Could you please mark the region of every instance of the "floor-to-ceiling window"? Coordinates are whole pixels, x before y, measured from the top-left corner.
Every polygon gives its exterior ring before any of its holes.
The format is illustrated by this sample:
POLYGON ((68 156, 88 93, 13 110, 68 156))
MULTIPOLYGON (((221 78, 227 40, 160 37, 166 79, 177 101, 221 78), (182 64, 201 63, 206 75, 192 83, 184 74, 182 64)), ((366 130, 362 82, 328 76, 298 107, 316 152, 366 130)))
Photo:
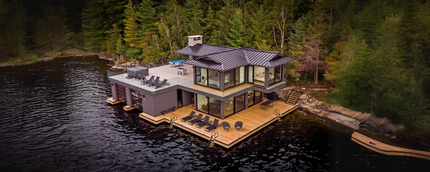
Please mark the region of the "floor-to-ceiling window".
POLYGON ((235 107, 234 109, 235 113, 236 113, 244 109, 245 107, 245 103, 244 94, 237 96, 234 98, 235 104, 234 102, 235 107))
POLYGON ((242 67, 236 68, 235 71, 236 75, 235 76, 235 84, 237 85, 241 84, 245 82, 245 68, 243 65, 242 67))
POLYGON ((235 71, 234 69, 232 70, 226 71, 224 74, 225 79, 224 86, 225 89, 233 87, 235 85, 234 81, 235 71))
POLYGON ((271 85, 278 82, 282 81, 282 66, 276 66, 278 67, 269 68, 269 85, 271 85))
POLYGON ((208 98, 206 96, 199 94, 197 94, 197 110, 207 113, 208 111, 208 98))
POLYGON ((207 86, 214 88, 218 88, 219 90, 220 84, 220 77, 219 72, 218 72, 214 70, 206 70, 208 71, 207 76, 208 83, 207 83, 208 85, 207 86))
POLYGON ((265 69, 264 67, 254 66, 254 73, 253 71, 254 77, 253 76, 254 81, 254 84, 259 85, 265 86, 265 69))
POLYGON ((275 82, 274 77, 275 70, 274 67, 273 68, 269 68, 269 85, 273 84, 275 82))
POLYGON ((282 66, 278 66, 276 67, 275 68, 275 77, 274 75, 275 79, 275 82, 279 82, 282 81, 282 66))
POLYGON ((224 101, 224 117, 226 117, 233 114, 234 112, 234 97, 231 98, 224 101))
POLYGON ((254 91, 248 91, 248 107, 254 105, 254 91))
POLYGON ((261 92, 253 90, 254 91, 248 91, 248 107, 252 106, 253 105, 261 102, 262 100, 261 96, 261 92))
POLYGON ((208 110, 210 115, 217 116, 215 117, 220 117, 220 101, 216 99, 212 98, 209 97, 209 107, 208 105, 209 110, 208 110))

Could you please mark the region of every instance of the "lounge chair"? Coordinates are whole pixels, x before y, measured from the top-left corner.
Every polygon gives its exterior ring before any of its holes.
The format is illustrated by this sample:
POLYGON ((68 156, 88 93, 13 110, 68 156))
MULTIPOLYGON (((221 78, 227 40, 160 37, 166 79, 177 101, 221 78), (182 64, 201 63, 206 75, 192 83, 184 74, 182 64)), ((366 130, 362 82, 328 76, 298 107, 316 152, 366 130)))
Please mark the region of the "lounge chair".
POLYGON ((213 124, 206 128, 205 127, 205 131, 209 132, 214 129, 215 129, 219 126, 218 125, 219 120, 217 119, 215 119, 213 124))
POLYGON ((156 83, 160 83, 159 82, 160 77, 158 75, 155 80, 152 82, 148 82, 145 84, 149 87, 150 87, 156 84, 156 83))
POLYGON ((153 82, 155 76, 151 76, 149 80, 145 80, 140 83, 143 85, 144 85, 148 83, 149 82, 153 82))
POLYGON ((195 116, 195 111, 193 111, 188 115, 190 116, 187 116, 181 119, 181 121, 185 122, 186 121, 190 120, 191 119, 195 116))
POLYGON ((196 119, 194 119, 188 122, 190 125, 193 125, 194 123, 201 122, 202 116, 204 115, 200 114, 199 114, 196 119))
POLYGON ((161 83, 157 83, 154 85, 152 86, 156 89, 164 85, 169 85, 169 83, 167 83, 167 79, 164 79, 161 83))
POLYGON ((197 128, 201 128, 203 126, 207 125, 209 122, 209 116, 206 116, 203 122, 200 122, 197 124, 196 125, 197 128))
POLYGON ((222 122, 221 124, 226 132, 228 130, 230 129, 230 124, 227 122, 222 122))
POLYGON ((235 124, 235 128, 238 130, 242 130, 241 129, 243 125, 243 122, 239 121, 238 120, 235 124))

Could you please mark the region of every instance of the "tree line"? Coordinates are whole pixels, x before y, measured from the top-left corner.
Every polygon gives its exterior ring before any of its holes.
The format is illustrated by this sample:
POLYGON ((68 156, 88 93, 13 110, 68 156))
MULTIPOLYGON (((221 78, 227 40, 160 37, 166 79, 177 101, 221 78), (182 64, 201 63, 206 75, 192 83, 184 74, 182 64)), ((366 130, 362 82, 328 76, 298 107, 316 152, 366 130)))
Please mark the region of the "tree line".
POLYGON ((429 115, 430 81, 430 2, 423 0, 400 1, 390 0, 194 0, 95 0, 72 6, 74 1, 39 0, 45 4, 40 8, 36 8, 34 3, 17 0, 0 0, 0 22, 4 26, 0 30, 0 56, 20 58, 33 54, 41 56, 44 51, 61 51, 72 48, 83 48, 90 51, 105 52, 107 56, 116 60, 135 59, 145 62, 160 62, 182 58, 173 51, 187 46, 187 35, 203 35, 203 43, 217 45, 237 47, 251 46, 259 50, 274 51, 298 59, 286 65, 286 73, 290 80, 305 80, 310 77, 315 85, 322 81, 336 84, 335 88, 330 95, 335 103, 352 109, 390 118, 395 122, 403 124, 414 133, 421 135, 430 134, 430 119, 429 115), (69 6, 82 7, 77 10, 69 6))

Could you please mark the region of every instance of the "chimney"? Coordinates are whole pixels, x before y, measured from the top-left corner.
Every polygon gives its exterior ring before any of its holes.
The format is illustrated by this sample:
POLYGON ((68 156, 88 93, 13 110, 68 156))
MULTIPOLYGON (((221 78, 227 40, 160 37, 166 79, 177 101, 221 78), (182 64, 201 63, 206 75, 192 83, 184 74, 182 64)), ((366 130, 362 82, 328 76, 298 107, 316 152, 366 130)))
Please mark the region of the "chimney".
POLYGON ((195 35, 193 36, 188 36, 188 40, 189 44, 188 46, 194 46, 196 44, 202 44, 202 37, 204 36, 200 35, 195 35))

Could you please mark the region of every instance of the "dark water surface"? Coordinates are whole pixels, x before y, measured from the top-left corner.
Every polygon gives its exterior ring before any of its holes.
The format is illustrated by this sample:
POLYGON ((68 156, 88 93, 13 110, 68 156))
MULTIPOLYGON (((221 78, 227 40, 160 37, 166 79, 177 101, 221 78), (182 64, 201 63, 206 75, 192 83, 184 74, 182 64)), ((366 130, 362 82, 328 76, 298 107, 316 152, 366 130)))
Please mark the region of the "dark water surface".
POLYGON ((275 123, 233 148, 228 150, 218 147, 210 148, 207 141, 175 128, 171 130, 166 124, 155 126, 138 118, 138 112, 126 113, 122 110, 122 106, 110 106, 105 103, 106 98, 110 97, 110 87, 106 74, 106 62, 91 57, 58 59, 48 62, 43 62, 28 66, 0 68, 0 171, 210 171, 344 171, 427 171, 429 167, 423 166, 430 161, 413 158, 385 156, 365 149, 349 140, 352 131, 336 124, 328 124, 312 117, 294 113, 275 123))

